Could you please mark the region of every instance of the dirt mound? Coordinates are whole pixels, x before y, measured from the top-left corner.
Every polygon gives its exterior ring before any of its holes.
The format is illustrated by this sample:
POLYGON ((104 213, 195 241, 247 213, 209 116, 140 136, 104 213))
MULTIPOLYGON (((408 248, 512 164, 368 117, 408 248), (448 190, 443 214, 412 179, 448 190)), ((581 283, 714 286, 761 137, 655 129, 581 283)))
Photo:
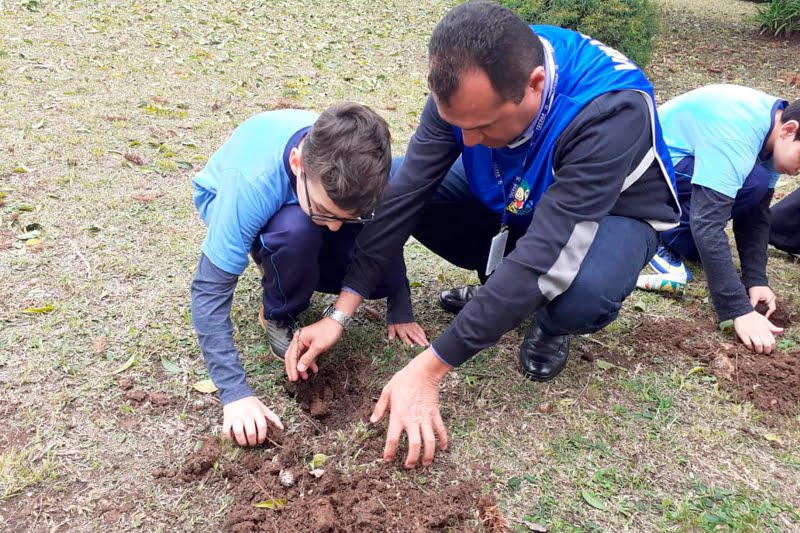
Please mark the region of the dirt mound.
POLYGON ((181 466, 157 470, 153 476, 175 483, 215 485, 233 496, 234 502, 225 515, 224 530, 236 533, 253 532, 304 531, 328 532, 377 531, 423 532, 428 531, 475 531, 479 525, 478 513, 482 484, 495 482, 483 467, 462 468, 440 452, 433 467, 423 470, 407 471, 398 466, 399 460, 393 465, 383 463, 384 425, 374 427, 365 423, 379 394, 371 384, 375 369, 371 361, 350 361, 322 371, 308 380, 284 385, 287 391, 307 414, 285 433, 270 433, 270 441, 257 449, 241 449, 238 454, 223 453, 218 437, 205 437, 186 458, 175 461, 181 466))
MULTIPOLYGON (((708 371, 718 378, 721 386, 731 391, 741 401, 749 401, 762 410, 788 415, 800 413, 800 367, 797 363, 800 358, 800 352, 777 350, 771 354, 759 354, 752 352, 737 340, 724 341, 719 338, 713 325, 700 322, 689 322, 676 319, 666 318, 662 320, 644 322, 624 338, 629 344, 637 347, 639 351, 667 358, 684 355, 708 364, 708 371)), ((796 307, 786 307, 778 319, 788 325, 800 315, 796 307)))

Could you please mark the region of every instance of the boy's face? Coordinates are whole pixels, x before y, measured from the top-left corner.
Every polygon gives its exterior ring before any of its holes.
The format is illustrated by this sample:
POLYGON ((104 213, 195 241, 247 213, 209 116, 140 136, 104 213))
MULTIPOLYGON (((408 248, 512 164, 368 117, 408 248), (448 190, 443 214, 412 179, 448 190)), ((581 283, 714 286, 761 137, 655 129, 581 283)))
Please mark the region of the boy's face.
POLYGON ((310 179, 305 175, 305 171, 301 170, 301 179, 298 179, 297 190, 300 206, 311 218, 314 223, 322 226, 326 226, 330 231, 338 231, 344 223, 340 220, 330 220, 328 217, 343 219, 357 218, 353 214, 345 211, 337 207, 330 198, 325 191, 319 180, 314 179, 310 179), (302 200, 305 195, 305 201, 302 200))
POLYGON ((773 150, 773 160, 775 169, 778 173, 795 176, 800 174, 800 140, 794 140, 800 126, 797 121, 791 120, 781 125, 773 150))

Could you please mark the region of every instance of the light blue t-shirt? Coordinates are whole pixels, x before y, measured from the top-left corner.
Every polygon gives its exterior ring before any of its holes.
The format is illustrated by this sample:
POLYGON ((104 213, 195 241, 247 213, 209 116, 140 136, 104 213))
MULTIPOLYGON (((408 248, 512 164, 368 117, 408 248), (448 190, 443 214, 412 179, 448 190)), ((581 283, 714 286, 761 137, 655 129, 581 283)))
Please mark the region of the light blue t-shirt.
POLYGON ((248 265, 248 254, 260 231, 283 205, 297 203, 284 162, 284 154, 287 144, 294 134, 317 121, 317 114, 299 110, 279 110, 255 115, 240 125, 231 136, 212 156, 203 170, 194 177, 194 202, 202 219, 209 228, 201 249, 214 265, 228 273, 240 275, 248 265))
POLYGON ((772 159, 760 161, 759 155, 772 128, 775 110, 782 100, 751 88, 733 85, 710 85, 689 92, 675 98, 662 105, 658 110, 664 137, 674 166, 686 156, 694 156, 694 170, 691 182, 708 188, 734 199, 757 162, 761 164, 771 173, 770 188, 775 188, 779 175, 774 169, 772 159))

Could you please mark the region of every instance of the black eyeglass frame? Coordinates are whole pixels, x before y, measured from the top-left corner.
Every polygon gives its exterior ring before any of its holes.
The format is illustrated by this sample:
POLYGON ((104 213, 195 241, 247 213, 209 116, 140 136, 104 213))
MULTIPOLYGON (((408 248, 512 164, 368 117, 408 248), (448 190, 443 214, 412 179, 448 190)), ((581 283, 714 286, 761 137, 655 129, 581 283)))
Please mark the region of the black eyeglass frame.
POLYGON ((300 170, 300 177, 303 179, 306 196, 308 211, 310 217, 313 221, 328 222, 341 222, 345 224, 365 224, 373 219, 375 215, 373 210, 369 215, 361 217, 339 217, 332 215, 317 214, 313 212, 310 199, 310 195, 308 191, 307 175, 302 167, 300 170))

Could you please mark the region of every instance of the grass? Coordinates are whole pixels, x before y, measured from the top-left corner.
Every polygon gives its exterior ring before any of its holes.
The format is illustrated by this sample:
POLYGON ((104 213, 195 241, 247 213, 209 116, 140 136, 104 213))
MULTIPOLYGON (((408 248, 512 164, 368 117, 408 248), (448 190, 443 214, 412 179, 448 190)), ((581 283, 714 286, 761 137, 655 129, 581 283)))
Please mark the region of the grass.
MULTIPOLYGON (((173 531, 218 530, 233 498, 221 485, 175 486, 152 479, 155 468, 179 464, 201 436, 220 433, 221 411, 213 396, 196 394, 189 385, 207 376, 190 323, 188 288, 205 230, 192 209, 190 179, 236 125, 254 113, 288 104, 320 110, 340 98, 354 99, 375 107, 391 124, 396 153, 402 153, 414 129, 425 95, 425 44, 434 24, 452 2, 442 0, 367 2, 202 2, 106 3, 51 1, 0 4, 0 88, 0 272, 0 412, 5 426, 0 438, 0 530, 50 530, 65 524, 73 531, 122 530, 173 531), (173 402, 161 409, 128 400, 118 379, 132 379, 133 390, 164 394, 173 402), (37 446, 9 447, 5 435, 36 432, 37 446), (16 238, 38 227, 38 243, 16 238), (134 354, 136 363, 124 372, 112 373, 134 354), (182 371, 166 372, 161 360, 173 361, 182 371)), ((552 531, 791 530, 800 528, 800 419, 770 417, 747 404, 736 404, 711 375, 691 371, 699 364, 676 353, 671 359, 646 353, 619 340, 642 321, 666 317, 705 321, 709 310, 702 275, 683 300, 634 292, 618 320, 601 334, 575 339, 573 357, 563 376, 551 384, 533 384, 519 377, 515 361, 524 326, 446 378, 441 405, 451 436, 450 457, 469 471, 473 462, 488 467, 502 509, 517 531, 527 531, 526 522, 544 524, 552 531), (624 371, 581 359, 596 352, 604 360, 619 355, 631 361, 624 371)), ((781 82, 796 72, 797 43, 758 38, 751 2, 661 0, 666 24, 648 71, 662 100, 711 81, 743 83, 789 98, 800 98, 800 88, 781 82)), ((260 298, 255 269, 248 269, 238 285, 233 312, 237 343, 254 389, 292 426, 307 423, 282 388, 282 365, 270 360, 256 316, 260 298)), ((473 273, 454 269, 412 241, 405 248, 417 316, 432 337, 447 327, 450 317, 430 303, 441 288, 477 282, 473 273)), ((384 341, 384 325, 362 319, 330 357, 366 355, 379 366, 376 388, 416 352, 384 341)), ((780 299, 800 302, 800 268, 773 249, 768 272, 780 299)), ((335 437, 352 443, 369 438, 371 429, 353 425, 335 437)), ((331 298, 319 296, 308 320, 313 320, 331 298)), ((799 342, 797 327, 784 334, 783 342, 799 342)), ((420 484, 437 484, 436 468, 420 484)), ((779 191, 790 191, 798 180, 786 180, 779 191)), ((225 460, 236 461, 236 451, 225 447, 225 460)))

